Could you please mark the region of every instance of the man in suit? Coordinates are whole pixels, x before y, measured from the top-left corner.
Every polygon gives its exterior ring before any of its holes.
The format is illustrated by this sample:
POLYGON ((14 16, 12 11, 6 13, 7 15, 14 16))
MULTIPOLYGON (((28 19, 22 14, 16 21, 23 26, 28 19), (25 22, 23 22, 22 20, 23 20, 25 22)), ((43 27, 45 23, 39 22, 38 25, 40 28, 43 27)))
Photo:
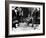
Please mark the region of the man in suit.
POLYGON ((20 23, 19 22, 19 13, 17 8, 19 7, 17 7, 13 10, 12 11, 12 27, 15 27, 16 29, 16 24, 20 23))

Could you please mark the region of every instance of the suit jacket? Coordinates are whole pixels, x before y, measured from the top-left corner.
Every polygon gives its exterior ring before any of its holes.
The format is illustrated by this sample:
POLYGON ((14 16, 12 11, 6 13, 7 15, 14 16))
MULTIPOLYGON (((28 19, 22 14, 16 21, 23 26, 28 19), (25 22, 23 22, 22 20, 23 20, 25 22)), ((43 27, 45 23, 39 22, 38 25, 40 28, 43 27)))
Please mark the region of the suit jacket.
POLYGON ((19 18, 19 12, 17 12, 17 15, 13 9, 12 11, 12 19, 14 20, 18 20, 19 18), (14 19, 14 17, 15 17, 15 18, 14 19))

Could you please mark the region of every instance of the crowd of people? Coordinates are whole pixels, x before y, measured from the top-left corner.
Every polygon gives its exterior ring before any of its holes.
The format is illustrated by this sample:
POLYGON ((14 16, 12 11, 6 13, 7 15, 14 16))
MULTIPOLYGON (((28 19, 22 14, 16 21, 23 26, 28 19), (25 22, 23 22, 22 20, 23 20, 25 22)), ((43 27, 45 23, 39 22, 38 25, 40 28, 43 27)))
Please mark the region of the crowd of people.
POLYGON ((26 22, 28 24, 32 23, 32 28, 33 26, 33 24, 40 24, 40 7, 39 9, 35 8, 35 10, 34 10, 32 14, 32 10, 29 11, 29 9, 34 9, 34 8, 27 8, 21 7, 17 7, 13 10, 12 11, 12 27, 13 27, 17 28, 15 27, 19 26, 19 23, 23 23, 26 22), (17 25, 18 26, 16 26, 16 25, 17 25))

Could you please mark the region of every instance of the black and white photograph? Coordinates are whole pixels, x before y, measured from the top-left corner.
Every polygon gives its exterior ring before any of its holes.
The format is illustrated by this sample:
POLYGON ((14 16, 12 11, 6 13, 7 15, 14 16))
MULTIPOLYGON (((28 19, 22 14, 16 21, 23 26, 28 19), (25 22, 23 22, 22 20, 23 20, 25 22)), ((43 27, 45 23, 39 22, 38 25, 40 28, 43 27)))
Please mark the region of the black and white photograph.
POLYGON ((43 11, 43 5, 39 4, 38 5, 37 4, 25 4, 21 2, 21 3, 11 3, 9 4, 9 8, 8 8, 8 16, 9 16, 9 20, 8 20, 8 35, 14 35, 15 36, 15 35, 27 35, 30 34, 30 35, 33 35, 33 34, 35 35, 36 34, 37 35, 37 34, 43 34, 44 31, 44 26, 43 25, 45 25, 43 24, 44 21, 43 20, 45 20, 43 19, 43 13, 44 11, 43 11), (22 4, 21 3, 22 3, 22 4))
POLYGON ((33 7, 35 8, 31 7, 14 7, 13 5, 12 10, 12 30, 15 32, 20 32, 18 31, 22 32, 21 31, 27 32, 25 31, 30 31, 31 33, 31 30, 35 30, 33 31, 37 30, 35 29, 40 30, 39 26, 40 28, 40 8, 37 8, 33 7))

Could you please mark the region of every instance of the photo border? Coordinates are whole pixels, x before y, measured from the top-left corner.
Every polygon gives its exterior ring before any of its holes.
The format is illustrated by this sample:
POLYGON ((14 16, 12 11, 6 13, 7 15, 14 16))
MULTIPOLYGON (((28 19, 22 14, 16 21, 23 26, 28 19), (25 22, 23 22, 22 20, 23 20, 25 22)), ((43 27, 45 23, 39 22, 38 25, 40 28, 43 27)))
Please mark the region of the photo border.
POLYGON ((26 2, 22 1, 24 2, 20 1, 5 1, 5 37, 18 37, 29 36, 36 36, 45 35, 45 3, 41 2, 26 2), (32 34, 28 34, 16 35, 8 35, 9 33, 9 25, 8 27, 9 23, 8 25, 9 19, 9 11, 8 13, 9 9, 9 4, 15 4, 13 3, 24 4, 29 4, 38 5, 42 5, 43 7, 43 33, 32 34))

